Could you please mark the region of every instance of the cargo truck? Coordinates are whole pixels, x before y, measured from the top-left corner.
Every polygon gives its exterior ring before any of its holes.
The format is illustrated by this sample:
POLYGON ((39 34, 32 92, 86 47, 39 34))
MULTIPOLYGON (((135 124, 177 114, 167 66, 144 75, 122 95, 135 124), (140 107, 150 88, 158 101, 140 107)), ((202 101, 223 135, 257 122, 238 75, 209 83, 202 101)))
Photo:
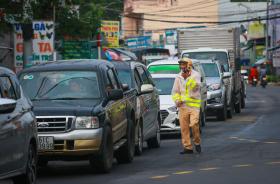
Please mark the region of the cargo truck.
POLYGON ((187 57, 192 59, 203 60, 217 60, 222 66, 224 82, 226 87, 227 111, 227 117, 232 118, 233 110, 237 113, 241 113, 241 106, 245 106, 245 92, 242 84, 243 82, 240 72, 240 28, 200 28, 198 29, 184 29, 178 30, 178 49, 181 54, 181 57, 187 57))

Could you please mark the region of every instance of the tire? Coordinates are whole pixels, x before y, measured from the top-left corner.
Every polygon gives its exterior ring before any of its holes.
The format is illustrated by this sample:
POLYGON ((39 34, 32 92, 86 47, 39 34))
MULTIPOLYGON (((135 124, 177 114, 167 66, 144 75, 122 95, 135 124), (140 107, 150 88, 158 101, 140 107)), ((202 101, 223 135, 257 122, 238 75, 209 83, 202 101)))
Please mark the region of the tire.
POLYGON ((218 121, 225 121, 227 118, 228 114, 226 106, 226 102, 224 102, 224 104, 223 108, 217 111, 217 113, 216 117, 218 121))
POLYGON ((38 163, 38 166, 42 167, 46 167, 48 164, 48 160, 44 158, 40 158, 39 156, 38 160, 37 165, 38 163))
POLYGON ((161 139, 160 136, 160 123, 161 121, 159 117, 158 118, 156 125, 157 126, 156 129, 156 135, 148 140, 147 141, 148 148, 159 148, 160 146, 161 139))
POLYGON ((113 158, 113 139, 111 127, 107 126, 106 127, 104 130, 103 143, 101 147, 101 152, 97 155, 93 155, 91 159, 90 157, 90 165, 94 168, 96 172, 101 173, 108 173, 110 172, 112 168, 113 158))
POLYGON ((235 112, 237 113, 241 113, 241 94, 240 94, 238 99, 238 103, 234 105, 235 112))
POLYGON ((233 100, 231 100, 229 109, 227 111, 227 118, 231 119, 233 116, 234 107, 233 100))
POLYGON ((36 183, 37 167, 37 152, 35 146, 32 144, 30 144, 28 152, 28 157, 26 167, 26 173, 22 175, 18 176, 14 178, 13 179, 14 184, 34 184, 36 183))
POLYGON ((201 110, 200 119, 200 123, 201 127, 205 127, 206 121, 206 117, 205 112, 202 112, 201 110))
POLYGON ((129 119, 128 121, 128 125, 126 138, 127 140, 125 144, 120 149, 116 151, 115 156, 119 164, 130 163, 132 162, 134 157, 135 151, 135 137, 134 132, 135 134, 134 127, 134 123, 133 121, 129 119))
POLYGON ((241 108, 243 108, 244 109, 246 105, 245 102, 245 95, 246 94, 242 93, 241 102, 241 108))
POLYGON ((142 155, 143 149, 143 139, 144 141, 143 136, 143 131, 141 122, 140 122, 137 128, 136 132, 137 138, 137 142, 135 148, 135 155, 139 156, 142 155))

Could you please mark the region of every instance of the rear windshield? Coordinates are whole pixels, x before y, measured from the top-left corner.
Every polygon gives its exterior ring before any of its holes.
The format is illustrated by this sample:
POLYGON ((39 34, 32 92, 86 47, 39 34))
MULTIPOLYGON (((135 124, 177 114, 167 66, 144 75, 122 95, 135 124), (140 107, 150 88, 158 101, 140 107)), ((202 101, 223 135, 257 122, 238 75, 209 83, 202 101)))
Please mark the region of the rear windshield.
POLYGON ((148 69, 151 74, 178 74, 180 71, 179 65, 177 64, 170 64, 166 65, 155 65, 149 66, 149 68, 148 69))
POLYGON ((175 78, 153 78, 153 79, 155 83, 155 85, 158 90, 160 95, 171 95, 171 93, 173 86, 175 78))
POLYGON ((219 62, 226 72, 230 71, 229 70, 229 66, 227 53, 223 52, 188 52, 183 55, 183 57, 187 57, 192 59, 203 60, 215 60, 219 61, 219 62))
POLYGON ((218 66, 214 63, 203 63, 201 64, 204 71, 206 77, 219 77, 219 73, 218 66))
POLYGON ((93 71, 48 71, 44 72, 36 72, 24 73, 20 75, 20 82, 24 91, 29 97, 32 100, 36 100, 43 99, 50 100, 69 99, 67 100, 76 99, 91 99, 100 98, 100 93, 99 89, 97 73, 93 71))

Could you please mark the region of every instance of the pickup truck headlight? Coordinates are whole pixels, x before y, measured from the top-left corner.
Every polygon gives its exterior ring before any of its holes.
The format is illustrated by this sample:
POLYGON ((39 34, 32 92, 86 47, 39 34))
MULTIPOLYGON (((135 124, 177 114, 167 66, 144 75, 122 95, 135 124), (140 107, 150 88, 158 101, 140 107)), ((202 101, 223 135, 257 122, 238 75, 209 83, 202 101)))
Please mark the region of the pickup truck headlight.
POLYGON ((208 88, 209 91, 212 91, 221 89, 221 87, 220 83, 216 83, 209 85, 208 88))
POLYGON ((99 128, 99 121, 98 117, 78 117, 76 118, 75 127, 77 129, 90 129, 99 128))

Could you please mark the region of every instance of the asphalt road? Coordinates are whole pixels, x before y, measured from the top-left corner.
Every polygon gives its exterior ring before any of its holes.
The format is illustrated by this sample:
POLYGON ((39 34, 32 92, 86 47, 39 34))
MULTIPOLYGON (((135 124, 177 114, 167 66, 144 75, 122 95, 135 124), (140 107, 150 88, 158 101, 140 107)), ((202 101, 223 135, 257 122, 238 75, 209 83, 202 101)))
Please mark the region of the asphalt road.
POLYGON ((179 136, 165 137, 161 144, 161 148, 152 150, 146 149, 141 157, 135 157, 133 163, 121 165, 115 164, 110 174, 97 174, 93 172, 87 162, 50 162, 48 168, 39 168, 38 183, 41 184, 53 183, 66 184, 91 184, 95 183, 118 184, 126 184, 181 183, 202 184, 206 183, 225 184, 235 183, 258 184, 280 183, 280 109, 280 87, 269 86, 266 89, 249 87, 246 107, 241 114, 235 114, 233 118, 223 122, 218 122, 214 119, 209 118, 206 126, 203 130, 202 141, 202 154, 180 155, 181 147, 179 136))

